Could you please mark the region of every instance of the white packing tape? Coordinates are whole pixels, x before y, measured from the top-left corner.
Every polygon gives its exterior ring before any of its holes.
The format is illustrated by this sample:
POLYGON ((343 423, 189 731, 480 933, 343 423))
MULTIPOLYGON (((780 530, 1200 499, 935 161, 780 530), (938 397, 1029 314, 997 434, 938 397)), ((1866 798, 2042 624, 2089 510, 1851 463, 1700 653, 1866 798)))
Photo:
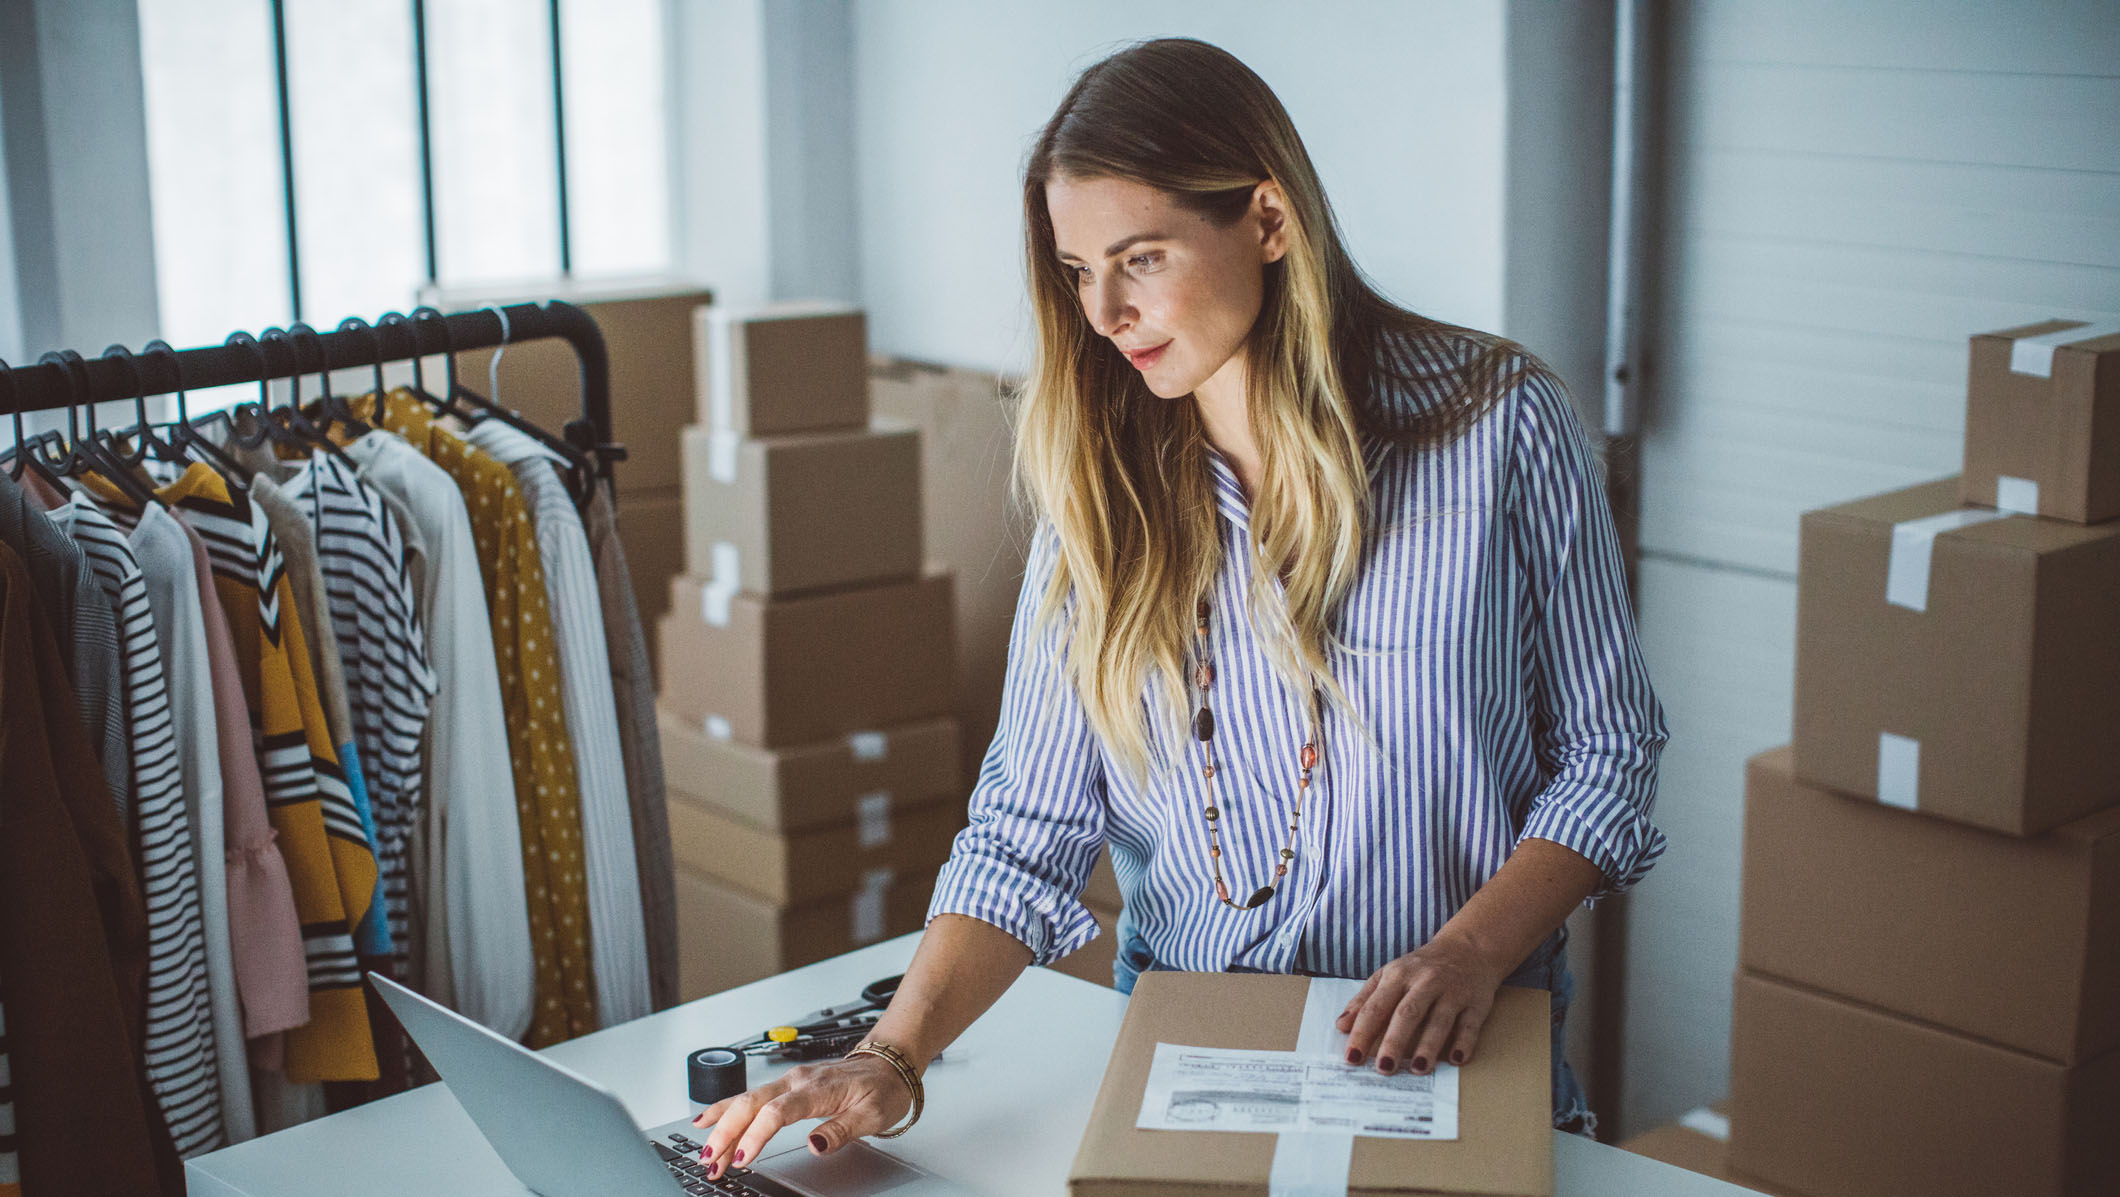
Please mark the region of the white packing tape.
MULTIPOLYGON (((1324 1132, 1278 1133, 1269 1175, 1269 1197, 1342 1197, 1348 1190, 1354 1136, 1350 1133, 1324 1132)), ((1334 1025, 1340 1013, 1361 989, 1362 980, 1316 977, 1309 980, 1295 1051, 1304 1056, 1345 1057, 1347 1036, 1334 1025)))
POLYGON ((735 374, 733 351, 736 338, 727 312, 710 309, 708 316, 709 426, 711 430, 725 430, 734 428, 735 374))
POLYGON ((2038 515, 2039 495, 2039 486, 2036 481, 2002 474, 1997 480, 1996 508, 2002 511, 2033 516, 2038 515))
POLYGON ((877 791, 862 795, 856 801, 858 845, 862 849, 869 849, 888 843, 891 838, 891 794, 887 791, 877 791))
POLYGON ((887 866, 867 870, 863 875, 862 888, 850 896, 850 930, 853 943, 858 946, 874 942, 883 938, 885 927, 886 896, 896 872, 887 866))
POLYGON ((847 740, 853 759, 858 762, 871 762, 885 759, 888 752, 888 738, 886 733, 881 731, 859 731, 848 735, 847 740))
POLYGON ((722 429, 711 430, 708 437, 708 472, 711 479, 720 484, 734 486, 738 480, 740 451, 743 438, 733 431, 722 429))
POLYGON ((716 740, 727 741, 733 739, 733 728, 729 720, 722 716, 710 714, 705 717, 703 723, 703 731, 708 737, 716 740))
POLYGON ((741 556, 738 546, 730 542, 714 542, 710 550, 712 577, 701 589, 701 617, 710 627, 729 627, 733 598, 740 588, 741 556))
POLYGON ((1707 1107, 1697 1107, 1680 1118, 1680 1125, 1723 1142, 1727 1142, 1730 1134, 1730 1118, 1707 1107))
POLYGON ((1918 810, 1920 742, 1916 739, 1887 732, 1879 732, 1877 785, 1879 802, 1885 805, 1909 811, 1918 810))
POLYGON ((2094 324, 2085 323, 2071 328, 2032 336, 2015 338, 2012 343, 2010 368, 2013 373, 2050 378, 2054 350, 2060 346, 2120 334, 2120 323, 2094 324))
POLYGON ((2009 512, 1984 509, 1960 509, 1893 525, 1888 568, 1886 602, 1920 612, 1926 610, 1933 543, 1939 534, 2010 516, 2009 512))

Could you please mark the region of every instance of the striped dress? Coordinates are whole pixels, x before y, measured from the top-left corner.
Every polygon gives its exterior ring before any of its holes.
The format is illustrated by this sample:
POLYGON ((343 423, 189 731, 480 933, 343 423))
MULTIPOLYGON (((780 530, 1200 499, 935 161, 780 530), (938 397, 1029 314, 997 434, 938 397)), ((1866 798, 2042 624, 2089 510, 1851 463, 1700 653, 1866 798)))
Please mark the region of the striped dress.
MULTIPOLYGON (((1217 902, 1209 868, 1203 746, 1157 718, 1147 786, 1136 786, 1101 746, 1063 672, 1059 625, 1038 633, 1032 621, 1057 557, 1050 526, 1036 531, 1012 631, 1001 720, 970 799, 970 817, 939 877, 928 915, 964 913, 1011 932, 1044 964, 1088 943, 1098 926, 1078 897, 1100 850, 1108 841, 1125 901, 1118 934, 1122 969, 1248 970, 1360 977, 1427 942, 1527 837, 1553 840, 1585 856, 1603 872, 1602 896, 1640 880, 1665 846, 1648 819, 1666 727, 1639 651, 1617 542, 1597 464, 1570 404, 1552 383, 1533 375, 1451 442, 1415 452, 1364 436, 1375 515, 1358 577, 1339 611, 1328 662, 1375 742, 1329 704, 1323 710, 1317 766, 1289 873, 1272 899, 1247 912, 1217 902)), ((1210 617, 1223 874, 1238 898, 1270 881, 1287 835, 1305 707, 1271 667, 1246 611, 1251 577, 1247 498, 1226 460, 1210 452, 1222 550, 1210 617)), ((1437 338, 1416 351, 1462 361, 1465 345, 1437 338)), ((1441 388, 1395 397, 1409 412, 1444 399, 1441 388)), ((1152 676, 1143 711, 1163 708, 1152 676)))
POLYGON ((372 903, 377 876, 375 858, 334 751, 283 563, 264 514, 210 468, 197 462, 158 494, 205 542, 243 673, 269 812, 295 891, 308 970, 311 1021, 286 1033, 284 1068, 289 1081, 372 1080, 379 1074, 351 931, 372 903))
POLYGON ((165 672, 146 583, 127 536, 83 494, 52 511, 52 520, 80 546, 106 594, 116 618, 132 766, 133 821, 129 830, 149 921, 145 1071, 179 1154, 186 1157, 219 1148, 226 1142, 218 1079, 212 1005, 206 969, 202 895, 191 842, 181 762, 165 672))

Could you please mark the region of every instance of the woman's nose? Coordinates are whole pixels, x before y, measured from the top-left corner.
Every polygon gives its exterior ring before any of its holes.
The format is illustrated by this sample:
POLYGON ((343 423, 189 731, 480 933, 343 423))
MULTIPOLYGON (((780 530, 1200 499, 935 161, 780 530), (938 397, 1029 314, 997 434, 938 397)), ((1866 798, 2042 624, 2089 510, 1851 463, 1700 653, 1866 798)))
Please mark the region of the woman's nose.
POLYGON ((1100 281, 1092 284, 1087 300, 1090 322, 1098 334, 1107 338, 1115 337, 1128 322, 1130 311, 1120 287, 1100 281))

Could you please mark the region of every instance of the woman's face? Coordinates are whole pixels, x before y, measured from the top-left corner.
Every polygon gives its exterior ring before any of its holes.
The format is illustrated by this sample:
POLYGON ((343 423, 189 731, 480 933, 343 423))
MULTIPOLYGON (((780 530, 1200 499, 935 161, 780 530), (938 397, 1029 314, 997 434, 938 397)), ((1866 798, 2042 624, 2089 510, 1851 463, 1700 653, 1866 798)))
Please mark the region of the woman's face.
POLYGON ((1088 324, 1139 369, 1152 392, 1167 399, 1241 384, 1244 366, 1240 351, 1259 313, 1263 290, 1263 266, 1285 253, 1285 224, 1278 186, 1269 181, 1259 184, 1245 217, 1226 228, 1215 227, 1205 216, 1180 208, 1165 193, 1144 184, 1105 177, 1083 179, 1057 175, 1045 189, 1059 259, 1072 273, 1088 324))

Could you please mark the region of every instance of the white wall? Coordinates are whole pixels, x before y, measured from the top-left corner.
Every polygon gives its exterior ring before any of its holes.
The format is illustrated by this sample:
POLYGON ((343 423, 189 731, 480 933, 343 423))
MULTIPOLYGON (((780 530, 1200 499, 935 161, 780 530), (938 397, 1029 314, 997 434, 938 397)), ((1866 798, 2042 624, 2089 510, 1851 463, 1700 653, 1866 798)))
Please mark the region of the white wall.
POLYGON ((1493 329, 1503 317, 1504 9, 1499 2, 1361 3, 1339 0, 1295 6, 1268 0, 1208 4, 1145 0, 995 5, 974 0, 863 0, 853 10, 861 301, 868 311, 871 343, 882 352, 1005 372, 1026 369, 1031 351, 1021 243, 1021 174, 1029 146, 1079 69, 1137 37, 1195 36, 1227 48, 1261 75, 1285 103, 1317 166, 1354 257, 1392 297, 1429 315, 1493 329))
POLYGON ((1961 459, 1967 335, 2051 316, 2108 320, 2120 314, 2120 32, 2110 2, 1993 6, 1973 0, 1897 0, 1866 5, 1753 0, 1678 6, 1672 50, 1661 367, 1643 441, 1642 629, 1674 735, 1664 757, 1660 820, 1674 847, 1632 900, 1625 1110, 1636 1129, 1726 1093, 1731 975, 1736 965, 1743 758, 1786 740, 1790 728, 1798 518, 1803 510, 1957 472, 1961 459))

